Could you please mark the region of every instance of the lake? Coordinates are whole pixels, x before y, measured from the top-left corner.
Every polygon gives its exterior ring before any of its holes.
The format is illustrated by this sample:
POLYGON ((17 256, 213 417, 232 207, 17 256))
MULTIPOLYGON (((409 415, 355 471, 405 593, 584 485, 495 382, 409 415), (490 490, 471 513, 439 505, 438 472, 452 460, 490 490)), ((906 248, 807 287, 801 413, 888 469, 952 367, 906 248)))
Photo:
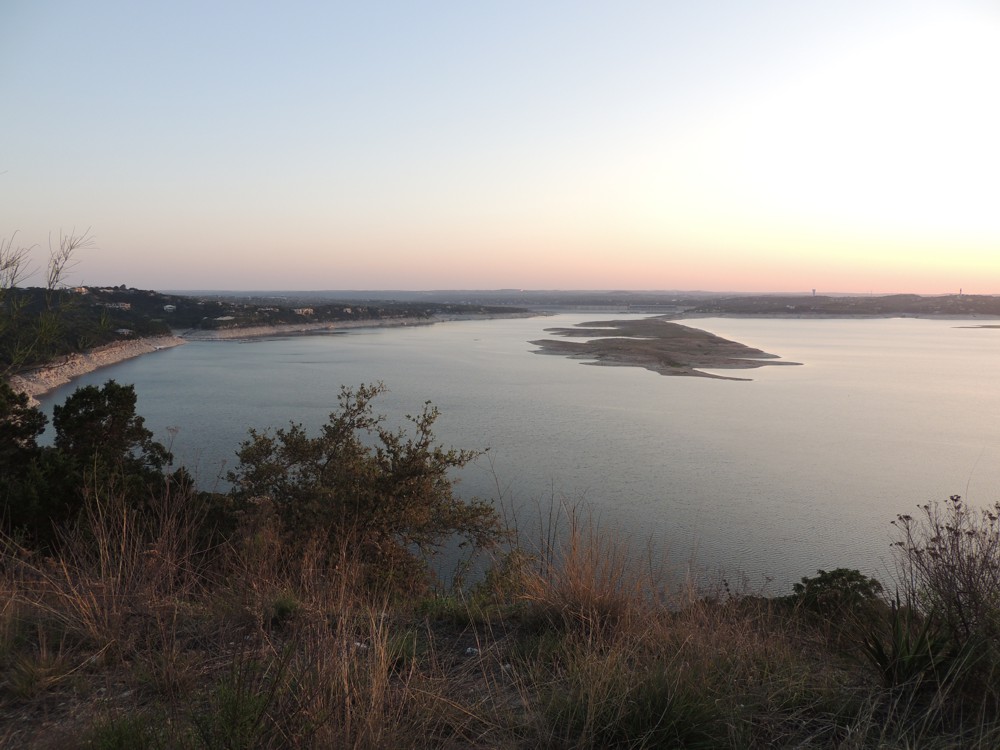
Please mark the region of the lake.
POLYGON ((554 501, 587 504, 607 527, 630 537, 640 549, 649 543, 676 565, 747 580, 751 588, 786 594, 792 582, 821 568, 853 567, 885 579, 891 566, 889 521, 923 503, 959 493, 978 505, 998 500, 1000 469, 1000 329, 962 328, 982 321, 910 319, 696 319, 680 321, 803 365, 724 371, 752 382, 662 376, 640 368, 584 366, 579 360, 536 354, 530 340, 547 337, 543 329, 626 316, 590 313, 375 329, 240 341, 194 342, 108 367, 47 395, 42 404, 48 412, 77 386, 113 380, 135 384, 145 422, 206 487, 218 486, 248 428, 283 426, 291 419, 316 429, 335 407, 340 386, 381 381, 391 390, 375 404, 395 422, 430 400, 442 410, 436 433, 444 445, 490 451, 460 475, 462 494, 505 498, 527 520, 554 501))

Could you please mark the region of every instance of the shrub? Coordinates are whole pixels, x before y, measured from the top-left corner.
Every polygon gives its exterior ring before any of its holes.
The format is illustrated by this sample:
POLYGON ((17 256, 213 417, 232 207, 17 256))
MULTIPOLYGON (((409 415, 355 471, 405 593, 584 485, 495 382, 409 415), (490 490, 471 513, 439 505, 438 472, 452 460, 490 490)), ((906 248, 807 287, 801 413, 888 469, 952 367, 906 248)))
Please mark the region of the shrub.
POLYGON ((881 622, 886 610, 881 583, 855 569, 839 568, 830 571, 819 569, 815 577, 802 577, 801 582, 793 585, 793 595, 782 599, 793 606, 806 620, 818 625, 835 640, 853 642, 860 635, 870 631, 873 622, 881 622))
POLYGON ((244 509, 273 508, 285 536, 297 544, 317 535, 326 538, 334 549, 345 544, 384 581, 400 589, 417 583, 425 572, 412 551, 432 552, 457 534, 479 548, 493 545, 504 537, 496 510, 484 500, 465 501, 455 495, 449 472, 470 462, 478 453, 440 448, 432 430, 439 411, 427 402, 420 416, 410 417, 415 434, 386 429, 383 416, 373 414, 372 400, 386 389, 380 384, 340 390, 338 411, 332 413, 318 436, 310 437, 299 423, 269 434, 253 431, 238 453, 239 465, 228 477, 236 504, 244 509))
POLYGON ((919 516, 899 515, 893 523, 900 537, 894 544, 900 585, 907 603, 925 614, 934 612, 952 636, 963 643, 977 638, 995 644, 1000 633, 1000 503, 978 510, 968 507, 958 495, 952 495, 947 503, 932 503, 919 506, 919 516))
POLYGON ((805 608, 827 614, 832 610, 842 610, 860 607, 867 607, 879 601, 883 590, 882 586, 876 579, 867 577, 855 569, 838 568, 831 571, 818 570, 815 577, 803 577, 800 583, 793 584, 793 591, 805 608))
POLYGON ((883 686, 889 688, 908 687, 914 689, 921 687, 937 688, 952 671, 950 667, 955 663, 958 655, 950 638, 942 633, 933 616, 925 616, 921 622, 912 610, 901 607, 894 603, 890 612, 888 636, 884 638, 878 629, 871 630, 862 640, 862 653, 875 670, 883 686))
POLYGON ((997 675, 1000 668, 1000 502, 978 510, 967 506, 957 494, 946 502, 921 505, 917 516, 899 515, 894 523, 899 537, 894 544, 900 589, 907 606, 927 621, 936 622, 938 628, 932 650, 923 645, 921 651, 939 651, 949 657, 934 670, 947 666, 947 682, 956 687, 950 701, 958 712, 965 714, 976 712, 993 720, 1000 714, 1000 692, 997 688, 997 675))

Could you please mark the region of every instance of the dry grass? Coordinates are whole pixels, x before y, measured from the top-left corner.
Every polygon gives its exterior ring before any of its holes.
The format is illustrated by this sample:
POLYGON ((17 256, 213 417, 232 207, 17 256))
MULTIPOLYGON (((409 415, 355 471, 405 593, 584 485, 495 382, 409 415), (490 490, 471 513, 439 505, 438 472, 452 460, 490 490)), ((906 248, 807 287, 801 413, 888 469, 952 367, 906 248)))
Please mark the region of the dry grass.
POLYGON ((6 540, 0 564, 0 744, 13 747, 496 748, 786 747, 823 748, 1000 747, 996 717, 960 692, 887 690, 851 643, 831 638, 825 629, 784 603, 744 594, 706 597, 690 583, 669 581, 648 556, 573 508, 536 556, 517 551, 479 589, 413 602, 373 589, 349 550, 306 540, 291 548, 264 520, 214 549, 199 548, 181 497, 140 516, 109 493, 92 494, 86 523, 66 535, 59 555, 44 559, 6 540), (956 721, 955 701, 967 710, 956 721))

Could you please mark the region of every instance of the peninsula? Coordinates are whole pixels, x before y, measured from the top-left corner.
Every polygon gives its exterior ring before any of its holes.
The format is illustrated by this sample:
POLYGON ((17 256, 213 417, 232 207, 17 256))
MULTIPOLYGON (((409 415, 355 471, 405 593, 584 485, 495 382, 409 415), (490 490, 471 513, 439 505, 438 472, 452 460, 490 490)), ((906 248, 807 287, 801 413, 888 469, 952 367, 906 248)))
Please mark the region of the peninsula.
POLYGON ((529 342, 541 348, 536 353, 561 355, 587 360, 586 364, 609 366, 638 366, 665 375, 694 376, 748 381, 748 378, 727 377, 702 370, 747 369, 770 365, 794 365, 798 363, 777 360, 777 356, 700 330, 669 321, 663 315, 637 320, 618 320, 585 322, 571 328, 551 328, 546 331, 560 336, 587 339, 581 342, 562 339, 546 339, 529 342))

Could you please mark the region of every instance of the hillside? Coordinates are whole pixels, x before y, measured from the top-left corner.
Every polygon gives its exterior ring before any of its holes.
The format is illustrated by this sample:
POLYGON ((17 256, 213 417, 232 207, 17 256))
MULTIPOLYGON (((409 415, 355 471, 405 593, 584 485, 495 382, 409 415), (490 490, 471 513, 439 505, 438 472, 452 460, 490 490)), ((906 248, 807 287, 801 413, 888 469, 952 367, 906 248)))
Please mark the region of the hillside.
POLYGON ((293 324, 430 318, 436 315, 484 314, 518 312, 508 307, 430 302, 406 302, 386 301, 362 303, 331 301, 310 305, 286 298, 203 298, 122 287, 82 287, 53 291, 37 288, 7 290, 0 302, 0 372, 12 373, 48 362, 59 356, 80 352, 117 341, 191 331, 207 331, 293 324))

